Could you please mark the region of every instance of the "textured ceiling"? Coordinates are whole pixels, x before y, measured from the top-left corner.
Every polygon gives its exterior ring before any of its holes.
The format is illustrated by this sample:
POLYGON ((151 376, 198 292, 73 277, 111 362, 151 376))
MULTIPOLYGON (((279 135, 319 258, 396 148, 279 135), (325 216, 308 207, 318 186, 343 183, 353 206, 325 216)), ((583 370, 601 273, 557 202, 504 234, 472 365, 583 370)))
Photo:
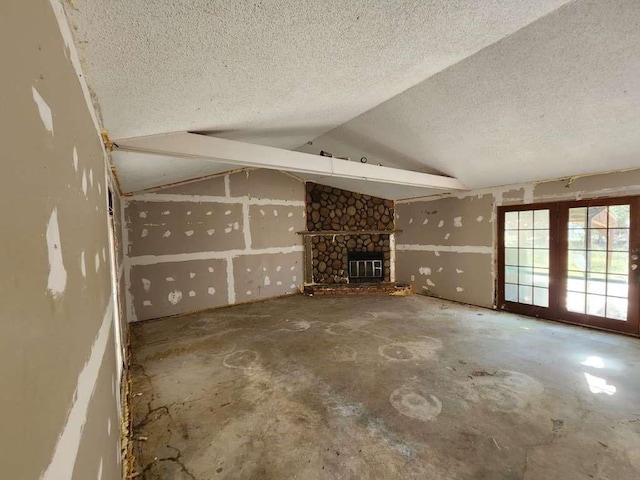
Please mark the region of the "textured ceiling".
POLYGON ((501 185, 622 169, 640 166, 640 0, 584 0, 571 3, 339 127, 299 149, 308 152, 327 150, 336 155, 357 158, 367 156, 370 162, 447 174, 455 177, 471 188, 501 185))
MULTIPOLYGON (((511 184, 640 166, 640 0, 513 0, 351 1, 261 1, 75 0, 66 4, 89 82, 96 95, 105 126, 113 138, 186 130, 207 132, 222 137, 314 153, 324 150, 354 159, 367 156, 368 162, 454 176, 471 188, 511 184)), ((120 181, 135 190, 218 172, 234 166, 164 158, 115 156, 120 181)), ((359 188, 384 197, 377 184, 359 188)), ((404 198, 401 192, 385 192, 389 197, 404 198)))
POLYGON ((568 0, 404 0, 392 2, 385 0, 259 0, 253 1, 203 0, 75 0, 66 4, 89 83, 97 97, 105 126, 113 138, 180 131, 210 131, 221 137, 293 149, 345 122, 556 9, 568 0))

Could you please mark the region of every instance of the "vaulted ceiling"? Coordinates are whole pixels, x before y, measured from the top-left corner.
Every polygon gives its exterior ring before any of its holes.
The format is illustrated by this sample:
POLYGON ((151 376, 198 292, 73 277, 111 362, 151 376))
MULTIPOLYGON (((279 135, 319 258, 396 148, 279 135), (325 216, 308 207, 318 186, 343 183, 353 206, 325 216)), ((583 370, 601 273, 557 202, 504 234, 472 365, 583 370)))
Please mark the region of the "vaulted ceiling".
MULTIPOLYGON (((306 1, 284 0, 241 2, 194 0, 76 0, 67 4, 67 13, 106 129, 116 138, 180 131, 198 131, 229 139, 314 153, 324 150, 358 159, 365 155, 371 163, 455 176, 470 188, 545 179, 638 166, 640 155, 640 5, 637 0, 500 0, 306 1)), ((193 159, 180 162, 132 153, 114 155, 120 179, 128 192, 234 168, 193 159)))

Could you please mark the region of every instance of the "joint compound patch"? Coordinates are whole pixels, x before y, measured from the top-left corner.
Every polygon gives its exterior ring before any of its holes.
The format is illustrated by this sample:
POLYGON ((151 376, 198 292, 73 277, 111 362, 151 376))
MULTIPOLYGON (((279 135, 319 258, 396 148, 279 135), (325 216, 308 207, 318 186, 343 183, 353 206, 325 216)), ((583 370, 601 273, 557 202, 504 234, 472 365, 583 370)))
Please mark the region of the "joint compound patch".
POLYGON ((425 422, 435 419, 441 412, 442 408, 442 402, 434 395, 424 392, 420 389, 416 389, 406 386, 402 386, 392 392, 389 399, 391 404, 400 414, 425 422))
POLYGON ((87 186, 87 182, 86 169, 83 169, 81 184, 81 187, 84 195, 86 196, 88 187, 87 186))
POLYGON ((151 287, 151 281, 147 279, 143 278, 142 280, 143 288, 145 292, 149 292, 151 287))
MULTIPOLYGON (((60 236, 57 213, 57 208, 54 208, 47 223, 46 236, 49 265, 49 271, 47 289, 55 298, 63 294, 66 287, 67 275, 63 260, 60 236)), ((81 257, 84 261, 84 256, 81 257)))
POLYGON ((84 249, 81 253, 81 257, 80 262, 81 273, 83 277, 86 277, 86 265, 85 254, 84 249))
POLYGON ((178 290, 174 290, 168 294, 168 300, 171 304, 175 305, 179 303, 182 299, 182 292, 178 290))
POLYGON ((32 93, 33 99, 36 104, 41 120, 45 128, 53 135, 53 118, 51 109, 47 103, 42 97, 35 87, 32 87, 32 93))
POLYGON ((454 220, 453 225, 458 228, 463 226, 462 223, 462 217, 455 217, 454 220))
POLYGON ((72 154, 73 158, 73 163, 74 169, 77 173, 78 169, 78 160, 79 162, 77 150, 76 146, 74 146, 72 154))
POLYGON ((431 268, 427 267, 420 267, 419 269, 419 273, 422 275, 431 275, 431 268))

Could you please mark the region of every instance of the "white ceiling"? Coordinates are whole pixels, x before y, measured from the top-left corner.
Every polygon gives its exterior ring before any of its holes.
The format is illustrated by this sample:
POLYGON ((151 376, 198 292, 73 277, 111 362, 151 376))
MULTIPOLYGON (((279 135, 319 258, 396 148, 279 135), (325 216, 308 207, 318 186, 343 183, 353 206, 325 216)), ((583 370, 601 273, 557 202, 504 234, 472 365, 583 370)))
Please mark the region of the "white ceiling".
MULTIPOLYGON (((640 113, 640 0, 520 0, 342 1, 338 0, 237 2, 194 0, 76 0, 66 5, 89 82, 99 102, 104 125, 113 139, 176 131, 207 131, 220 137, 317 153, 323 148, 339 156, 368 157, 369 162, 455 176, 471 188, 622 168, 638 165, 640 113)), ((166 159, 152 165, 149 158, 125 160, 114 157, 121 182, 136 190, 142 185, 153 186, 220 171, 212 163, 187 165, 166 159)))
POLYGON ((352 120, 299 149, 309 153, 325 149, 338 156, 367 157, 369 161, 404 168, 424 170, 456 177, 470 189, 638 167, 640 160, 640 0, 584 0, 573 2, 352 120))
POLYGON ((220 0, 74 0, 67 9, 81 54, 85 60, 85 73, 101 104, 104 123, 113 138, 128 137, 185 130, 212 130, 225 137, 293 149, 517 30, 559 6, 568 0, 485 0, 476 3, 465 0, 406 0, 391 2, 384 0, 280 0, 251 2, 220 0))
POLYGON ((122 193, 132 193, 160 186, 202 177, 232 170, 238 168, 234 165, 197 159, 188 159, 162 155, 158 155, 134 152, 114 151, 112 155, 112 161, 115 165, 119 184, 122 193))

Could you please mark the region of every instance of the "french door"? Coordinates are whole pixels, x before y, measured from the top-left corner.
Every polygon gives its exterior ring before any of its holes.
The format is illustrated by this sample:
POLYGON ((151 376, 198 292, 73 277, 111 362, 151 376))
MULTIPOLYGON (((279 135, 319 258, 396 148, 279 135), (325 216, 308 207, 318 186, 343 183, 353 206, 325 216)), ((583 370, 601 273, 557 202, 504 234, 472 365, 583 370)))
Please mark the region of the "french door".
POLYGON ((498 245, 498 304, 501 309, 523 314, 578 324, 635 335, 639 335, 640 299, 639 271, 640 239, 640 197, 624 197, 620 198, 498 207, 499 240, 498 245))

